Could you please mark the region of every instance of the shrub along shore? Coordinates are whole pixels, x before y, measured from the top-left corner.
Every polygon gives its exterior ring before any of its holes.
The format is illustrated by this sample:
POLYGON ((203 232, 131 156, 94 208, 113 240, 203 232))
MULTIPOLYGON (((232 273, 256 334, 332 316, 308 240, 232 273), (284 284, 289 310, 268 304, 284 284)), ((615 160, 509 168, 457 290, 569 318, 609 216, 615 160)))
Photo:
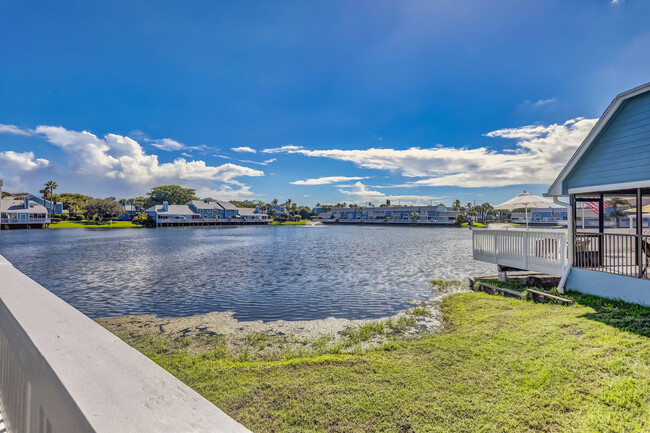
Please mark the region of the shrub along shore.
POLYGON ((419 320, 436 312, 427 305, 417 306, 403 316, 402 323, 379 321, 341 331, 331 336, 306 339, 302 350, 284 343, 292 337, 260 333, 247 335, 234 351, 218 333, 182 337, 128 332, 121 334, 123 338, 250 429, 257 432, 431 432, 616 431, 650 431, 650 308, 573 293, 568 294, 576 301, 572 306, 542 304, 478 293, 460 293, 443 298, 441 306, 444 326, 436 332, 409 333, 419 320))

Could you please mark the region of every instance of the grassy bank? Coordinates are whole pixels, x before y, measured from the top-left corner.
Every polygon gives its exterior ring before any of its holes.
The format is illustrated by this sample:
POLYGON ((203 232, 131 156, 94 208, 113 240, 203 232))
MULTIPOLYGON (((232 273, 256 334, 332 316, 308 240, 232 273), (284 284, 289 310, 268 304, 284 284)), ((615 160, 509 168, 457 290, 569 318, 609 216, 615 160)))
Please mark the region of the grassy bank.
MULTIPOLYGON (((156 339, 139 347, 150 357, 252 430, 258 432, 426 432, 623 431, 649 431, 650 425, 650 309, 573 293, 577 304, 569 307, 534 303, 477 293, 464 293, 445 298, 442 307, 447 326, 445 331, 412 339, 395 338, 370 349, 360 349, 347 353, 323 341, 321 350, 306 355, 294 352, 268 358, 233 357, 219 344, 219 335, 207 336, 203 351, 194 354, 156 339)), ((372 326, 352 332, 354 338, 369 338, 385 329, 372 326)), ((252 335, 249 342, 252 346, 269 344, 265 337, 252 335)))
MULTIPOLYGON (((489 225, 477 222, 474 222, 472 226, 475 227, 480 228, 484 228, 488 226, 489 225)), ((468 227, 468 223, 466 222, 461 224, 461 227, 468 227)))
POLYGON ((134 224, 129 221, 116 221, 111 223, 109 222, 87 221, 62 221, 56 224, 50 224, 49 228, 54 229, 81 228, 142 228, 142 225, 134 224))
POLYGON ((286 221, 284 222, 274 221, 268 224, 273 225, 306 225, 307 221, 308 220, 302 220, 298 221, 286 221))

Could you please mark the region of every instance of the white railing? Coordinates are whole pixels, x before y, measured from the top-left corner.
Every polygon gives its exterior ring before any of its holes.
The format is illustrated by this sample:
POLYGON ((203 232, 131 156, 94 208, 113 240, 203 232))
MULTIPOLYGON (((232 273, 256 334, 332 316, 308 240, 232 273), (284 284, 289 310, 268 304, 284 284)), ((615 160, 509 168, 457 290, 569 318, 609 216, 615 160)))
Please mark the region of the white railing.
POLYGON ((567 230, 534 230, 512 229, 495 230, 489 229, 473 229, 473 258, 477 260, 520 269, 547 273, 551 275, 562 276, 567 263, 567 230))
POLYGON ((31 218, 27 219, 9 218, 1 218, 0 223, 5 224, 21 224, 42 223, 50 223, 50 218, 31 218))
POLYGON ((0 256, 0 410, 8 433, 38 432, 61 433, 94 432, 240 432, 250 432, 173 376, 105 329, 27 277, 0 256))

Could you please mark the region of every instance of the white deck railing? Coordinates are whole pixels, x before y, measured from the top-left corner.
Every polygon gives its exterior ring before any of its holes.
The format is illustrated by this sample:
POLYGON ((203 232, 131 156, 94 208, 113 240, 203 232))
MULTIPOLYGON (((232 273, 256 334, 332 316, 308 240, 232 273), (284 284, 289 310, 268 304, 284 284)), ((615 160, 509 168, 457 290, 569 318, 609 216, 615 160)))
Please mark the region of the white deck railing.
POLYGON ((477 260, 520 269, 547 273, 551 275, 562 276, 567 263, 567 230, 535 229, 530 230, 518 229, 473 229, 473 258, 477 260))
POLYGON ((247 432, 249 431, 159 366, 62 300, 27 277, 0 256, 0 410, 8 433, 38 432, 59 433, 94 432, 157 432, 247 432))

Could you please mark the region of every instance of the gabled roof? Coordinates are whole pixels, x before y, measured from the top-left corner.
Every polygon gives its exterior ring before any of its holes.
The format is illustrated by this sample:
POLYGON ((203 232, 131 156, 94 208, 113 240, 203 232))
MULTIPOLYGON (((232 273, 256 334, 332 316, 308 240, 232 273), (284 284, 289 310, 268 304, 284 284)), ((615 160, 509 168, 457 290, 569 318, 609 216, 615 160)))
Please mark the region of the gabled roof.
POLYGON ((13 212, 28 213, 32 214, 36 213, 41 214, 47 214, 48 210, 43 206, 30 200, 29 201, 29 208, 25 208, 25 199, 16 199, 12 197, 8 197, 1 200, 0 210, 3 212, 13 212))
POLYGON ((266 214, 256 212, 256 208, 237 208, 238 212, 240 216, 265 216, 266 214))
POLYGON ((545 196, 556 196, 565 195, 562 191, 562 184, 563 182, 603 129, 625 101, 639 95, 650 91, 650 82, 621 93, 613 100, 595 125, 570 159, 551 186, 545 196))
POLYGON ((192 205, 198 209, 219 209, 221 208, 217 202, 212 202, 206 203, 205 201, 201 200, 193 200, 188 203, 188 205, 192 205))
POLYGON ((231 203, 229 202, 221 201, 217 201, 218 204, 223 208, 227 210, 237 210, 237 207, 231 203))
POLYGON ((155 212, 160 215, 199 215, 195 212, 187 205, 168 205, 168 211, 163 211, 163 205, 155 205, 148 209, 147 208, 147 212, 155 212))

